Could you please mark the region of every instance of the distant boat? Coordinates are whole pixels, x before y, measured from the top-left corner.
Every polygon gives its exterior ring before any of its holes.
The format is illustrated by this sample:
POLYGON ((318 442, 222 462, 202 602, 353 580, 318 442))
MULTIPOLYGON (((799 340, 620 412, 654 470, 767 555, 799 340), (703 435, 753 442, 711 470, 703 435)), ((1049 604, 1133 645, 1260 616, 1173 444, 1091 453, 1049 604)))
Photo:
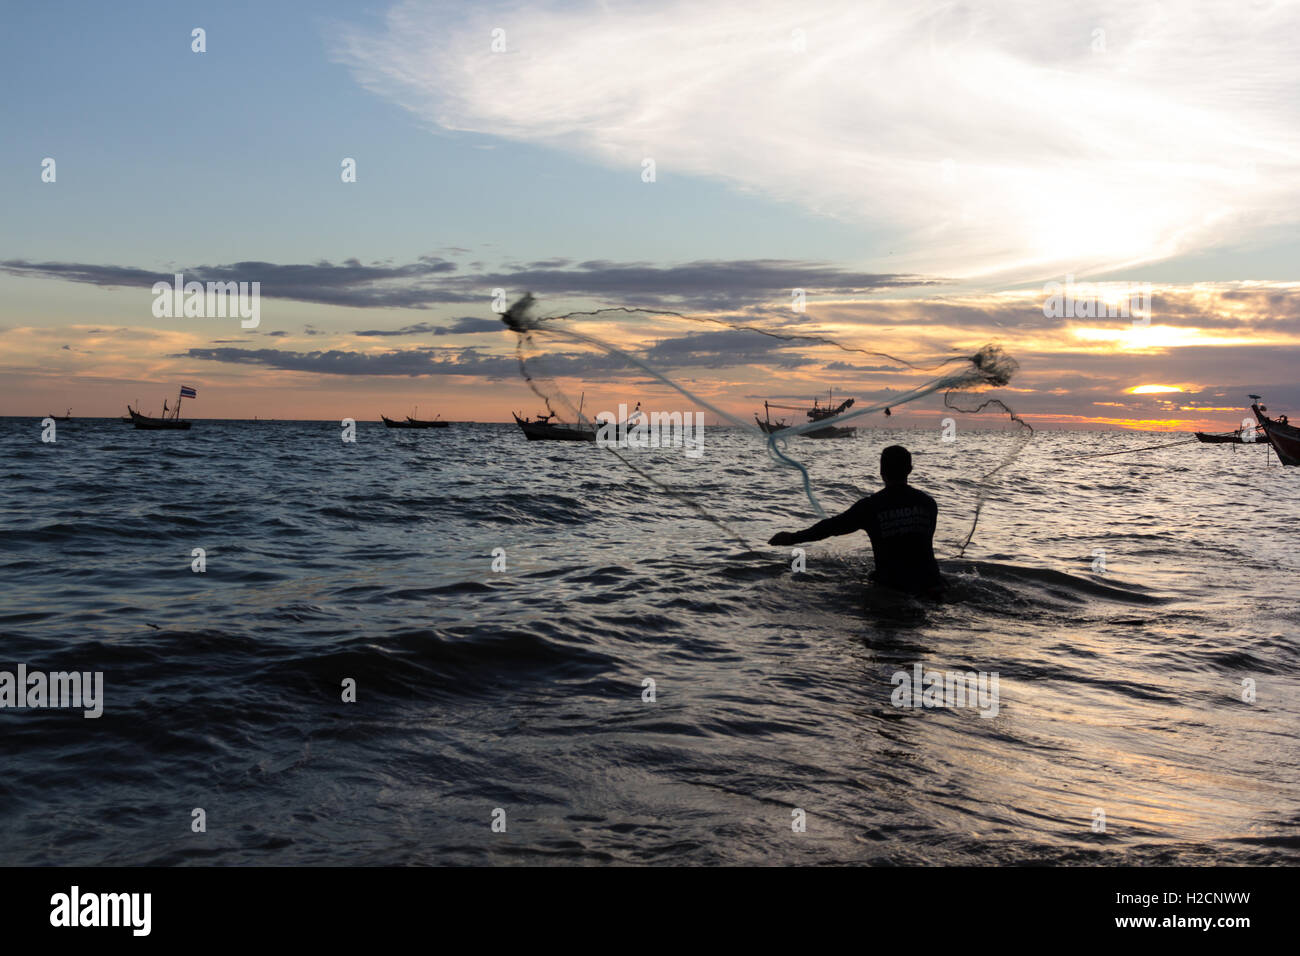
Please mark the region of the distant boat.
MULTIPOLYGON (((437 415, 434 420, 422 420, 408 415, 406 419, 410 426, 418 428, 444 428, 448 427, 448 422, 440 419, 437 415)), ((418 405, 415 412, 418 414, 418 405)))
POLYGON ((186 430, 191 428, 192 424, 189 420, 181 420, 175 416, 171 417, 158 418, 143 415, 128 406, 128 411, 131 416, 131 421, 136 429, 155 430, 181 429, 186 430))
POLYGON ((404 421, 391 419, 381 413, 381 418, 387 428, 401 428, 405 429, 426 427, 422 425, 413 424, 408 420, 404 421))
MULTIPOLYGON (((855 403, 855 399, 849 398, 836 406, 832 406, 833 399, 828 392, 828 404, 822 407, 815 398, 813 407, 805 412, 811 423, 835 417, 847 410, 855 403)), ((755 413, 755 421, 763 432, 770 434, 791 427, 782 419, 772 422, 769 411, 774 408, 785 410, 803 410, 798 406, 789 406, 773 404, 765 401, 765 418, 760 420, 755 413)), ((857 430, 855 426, 829 426, 799 433, 802 437, 823 439, 851 437, 857 430)))
POLYGON ((170 416, 167 415, 168 407, 164 399, 163 416, 158 418, 142 415, 129 405, 127 407, 133 424, 136 429, 149 430, 187 430, 191 428, 192 423, 179 417, 183 397, 196 397, 196 390, 182 385, 179 392, 177 405, 170 416))
POLYGON ((66 416, 58 416, 51 414, 48 417, 55 421, 71 421, 70 408, 68 408, 66 416))
POLYGON ((596 442, 596 430, 586 426, 552 423, 550 420, 555 414, 539 415, 534 419, 521 418, 518 414, 511 412, 528 441, 546 440, 596 442))
POLYGON ((1273 447, 1279 459, 1284 466, 1300 466, 1300 429, 1290 424, 1286 415, 1273 419, 1266 415, 1267 408, 1259 404, 1260 395, 1249 395, 1253 401, 1251 408, 1273 447))
MULTIPOLYGON (((595 442, 597 437, 596 429, 587 425, 572 425, 560 423, 553 423, 549 420, 555 417, 555 413, 548 410, 546 414, 539 414, 534 419, 522 418, 516 413, 512 412, 515 421, 524 433, 528 441, 542 440, 595 442)), ((578 408, 578 417, 582 418, 582 409, 585 402, 585 393, 583 391, 578 408)), ((637 402, 637 415, 641 403, 637 402)))
MULTIPOLYGON (((409 415, 402 421, 391 419, 381 413, 381 417, 388 428, 415 428, 419 429, 436 428, 448 428, 448 422, 440 420, 436 417, 432 420, 422 420, 409 415)), ((415 410, 418 415, 418 405, 415 410)))

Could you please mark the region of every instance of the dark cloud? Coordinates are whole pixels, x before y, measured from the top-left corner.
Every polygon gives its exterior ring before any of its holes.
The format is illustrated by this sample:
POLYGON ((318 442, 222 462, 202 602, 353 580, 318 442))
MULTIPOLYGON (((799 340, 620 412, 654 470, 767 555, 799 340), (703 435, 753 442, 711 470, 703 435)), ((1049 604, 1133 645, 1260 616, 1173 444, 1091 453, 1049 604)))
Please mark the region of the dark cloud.
POLYGON ((828 371, 860 372, 873 373, 896 373, 911 374, 913 371, 903 366, 857 365, 846 362, 828 362, 824 367, 828 371))
MULTIPOLYGON (((516 357, 487 355, 473 348, 455 349, 429 346, 381 353, 340 350, 295 351, 274 349, 193 348, 179 357, 290 370, 343 375, 415 376, 432 375, 466 375, 493 378, 516 378, 520 371, 516 357)), ((789 369, 815 364, 816 360, 795 351, 795 344, 746 330, 718 330, 659 340, 640 356, 652 366, 668 371, 689 368, 722 368, 756 363, 774 369, 789 369)), ((596 380, 627 377, 644 373, 620 357, 594 351, 538 354, 529 358, 534 370, 550 376, 574 376, 596 380)))
MULTIPOLYGON (((277 349, 193 348, 173 357, 342 376, 413 376, 465 375, 497 380, 518 378, 519 366, 516 357, 488 355, 472 348, 456 349, 425 347, 376 353, 341 350, 323 350, 304 352, 277 349)), ((626 378, 629 373, 641 373, 618 358, 599 353, 566 353, 536 356, 548 374, 585 377, 591 380, 626 378)))
POLYGON ((373 353, 339 350, 300 352, 276 349, 191 348, 179 357, 284 370, 336 375, 388 376, 471 375, 492 378, 514 377, 518 375, 518 363, 512 358, 486 356, 469 349, 453 353, 439 349, 418 349, 373 353))
POLYGON ((424 322, 409 325, 396 329, 386 330, 382 329, 358 330, 352 334, 364 337, 386 337, 428 334, 439 336, 451 334, 460 334, 503 331, 505 327, 499 319, 489 319, 473 317, 461 317, 451 326, 442 326, 424 322))
POLYGON ((540 260, 521 268, 463 273, 450 261, 428 255, 409 265, 364 265, 354 257, 341 263, 285 264, 251 261, 215 266, 193 266, 167 272, 131 267, 55 262, 36 263, 18 259, 0 261, 0 273, 85 283, 106 287, 151 287, 156 281, 172 282, 175 271, 183 274, 186 282, 259 282, 263 297, 359 308, 429 308, 441 303, 489 302, 496 287, 513 294, 531 290, 538 294, 613 298, 634 306, 727 309, 788 297, 799 287, 811 296, 861 294, 885 289, 939 284, 940 280, 912 275, 863 273, 822 263, 771 259, 718 261, 704 260, 671 266, 591 260, 570 267, 565 259, 540 260))
POLYGON ((749 330, 721 330, 691 334, 659 341, 644 353, 644 360, 651 365, 667 368, 701 367, 716 368, 730 367, 757 362, 781 368, 791 368, 811 364, 813 360, 790 351, 796 344, 749 330))
POLYGON ((423 322, 394 329, 386 329, 356 330, 352 333, 357 336, 368 337, 390 337, 434 333, 439 327, 427 322, 423 322))
POLYGON ((435 280, 456 270, 455 263, 426 256, 415 263, 401 266, 368 266, 353 258, 336 265, 329 262, 281 265, 256 260, 216 266, 193 266, 166 273, 130 267, 54 262, 34 263, 23 260, 0 260, 0 271, 12 275, 66 280, 106 287, 151 287, 155 282, 173 283, 176 271, 183 274, 185 282, 260 282, 260 296, 332 305, 371 308, 381 307, 427 308, 434 304, 484 300, 483 292, 471 293, 438 286, 435 280))
POLYGON ((767 301, 775 297, 789 298, 795 288, 803 288, 809 296, 859 294, 885 289, 939 284, 941 280, 912 275, 863 273, 824 264, 782 260, 702 260, 663 268, 646 263, 621 264, 605 260, 589 260, 571 268, 533 268, 482 274, 477 280, 484 285, 554 295, 595 296, 614 299, 633 305, 671 308, 674 304, 688 307, 726 309, 767 301))

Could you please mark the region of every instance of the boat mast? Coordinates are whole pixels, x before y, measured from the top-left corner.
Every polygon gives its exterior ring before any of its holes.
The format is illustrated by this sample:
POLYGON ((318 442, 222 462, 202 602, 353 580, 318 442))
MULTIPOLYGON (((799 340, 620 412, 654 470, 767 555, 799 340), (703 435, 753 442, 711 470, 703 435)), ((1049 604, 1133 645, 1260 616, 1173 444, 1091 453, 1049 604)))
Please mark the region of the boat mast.
POLYGON ((179 413, 182 401, 183 401, 183 393, 178 390, 178 404, 175 409, 172 418, 177 420, 179 417, 179 413))

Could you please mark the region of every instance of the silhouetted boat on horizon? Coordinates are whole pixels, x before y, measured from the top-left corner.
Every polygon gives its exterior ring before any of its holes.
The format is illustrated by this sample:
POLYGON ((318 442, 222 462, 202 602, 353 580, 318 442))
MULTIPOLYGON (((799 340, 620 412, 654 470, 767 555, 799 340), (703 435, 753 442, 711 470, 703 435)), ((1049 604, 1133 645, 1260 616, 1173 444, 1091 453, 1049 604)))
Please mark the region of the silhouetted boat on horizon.
POLYGON ((596 429, 587 426, 553 423, 549 420, 554 417, 554 413, 539 415, 534 419, 521 418, 517 413, 512 412, 515 421, 529 441, 544 440, 567 441, 596 442, 596 429))
MULTIPOLYGON (((572 425, 564 423, 554 423, 549 420, 555 417, 555 412, 549 411, 545 414, 539 414, 534 419, 522 418, 512 410, 512 415, 528 441, 546 440, 559 441, 596 442, 597 434, 595 428, 589 425, 572 425)), ((585 391, 581 394, 577 417, 582 418, 582 409, 585 399, 585 391)), ((640 405, 638 401, 637 408, 639 414, 640 405)))
POLYGON ((169 430, 173 429, 186 430, 191 428, 192 424, 189 420, 182 420, 175 416, 162 418, 151 417, 141 414, 128 406, 128 410, 131 416, 130 420, 136 429, 153 430, 169 430))
POLYGON ((169 418, 167 414, 168 408, 164 399, 163 416, 157 418, 140 414, 128 404, 127 408, 133 424, 136 429, 149 430, 187 430, 191 428, 192 422, 180 419, 179 415, 182 403, 184 397, 196 398, 196 390, 181 385, 178 396, 178 403, 169 418))
MULTIPOLYGON (((830 405, 833 399, 828 391, 828 406, 821 406, 815 397, 813 408, 805 410, 811 423, 832 418, 844 412, 855 403, 855 399, 850 398, 835 406, 830 405)), ((775 404, 765 401, 765 419, 759 419, 755 413, 755 421, 764 433, 770 434, 795 426, 788 425, 783 418, 773 422, 769 414, 772 408, 797 411, 804 410, 799 406, 790 406, 775 404)), ((798 433, 803 437, 823 439, 851 437, 856 431, 856 426, 835 426, 829 425, 824 428, 798 433)))
MULTIPOLYGON (((390 419, 381 413, 382 420, 388 428, 413 428, 417 429, 440 428, 448 428, 448 422, 440 420, 436 416, 434 420, 421 420, 410 415, 406 416, 405 421, 390 419)), ((418 415, 418 405, 415 411, 418 415)))
POLYGON ((420 420, 408 415, 406 420, 411 427, 420 428, 444 428, 448 427, 449 422, 436 418, 433 420, 420 420))

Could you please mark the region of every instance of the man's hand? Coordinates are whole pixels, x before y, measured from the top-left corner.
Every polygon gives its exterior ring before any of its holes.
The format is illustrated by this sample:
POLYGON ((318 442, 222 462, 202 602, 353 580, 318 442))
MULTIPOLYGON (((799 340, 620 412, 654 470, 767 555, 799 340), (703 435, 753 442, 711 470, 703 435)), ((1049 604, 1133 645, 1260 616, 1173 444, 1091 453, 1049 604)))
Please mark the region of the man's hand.
POLYGON ((769 540, 768 544, 775 546, 788 546, 795 543, 795 534, 788 532, 781 532, 776 534, 769 540))

